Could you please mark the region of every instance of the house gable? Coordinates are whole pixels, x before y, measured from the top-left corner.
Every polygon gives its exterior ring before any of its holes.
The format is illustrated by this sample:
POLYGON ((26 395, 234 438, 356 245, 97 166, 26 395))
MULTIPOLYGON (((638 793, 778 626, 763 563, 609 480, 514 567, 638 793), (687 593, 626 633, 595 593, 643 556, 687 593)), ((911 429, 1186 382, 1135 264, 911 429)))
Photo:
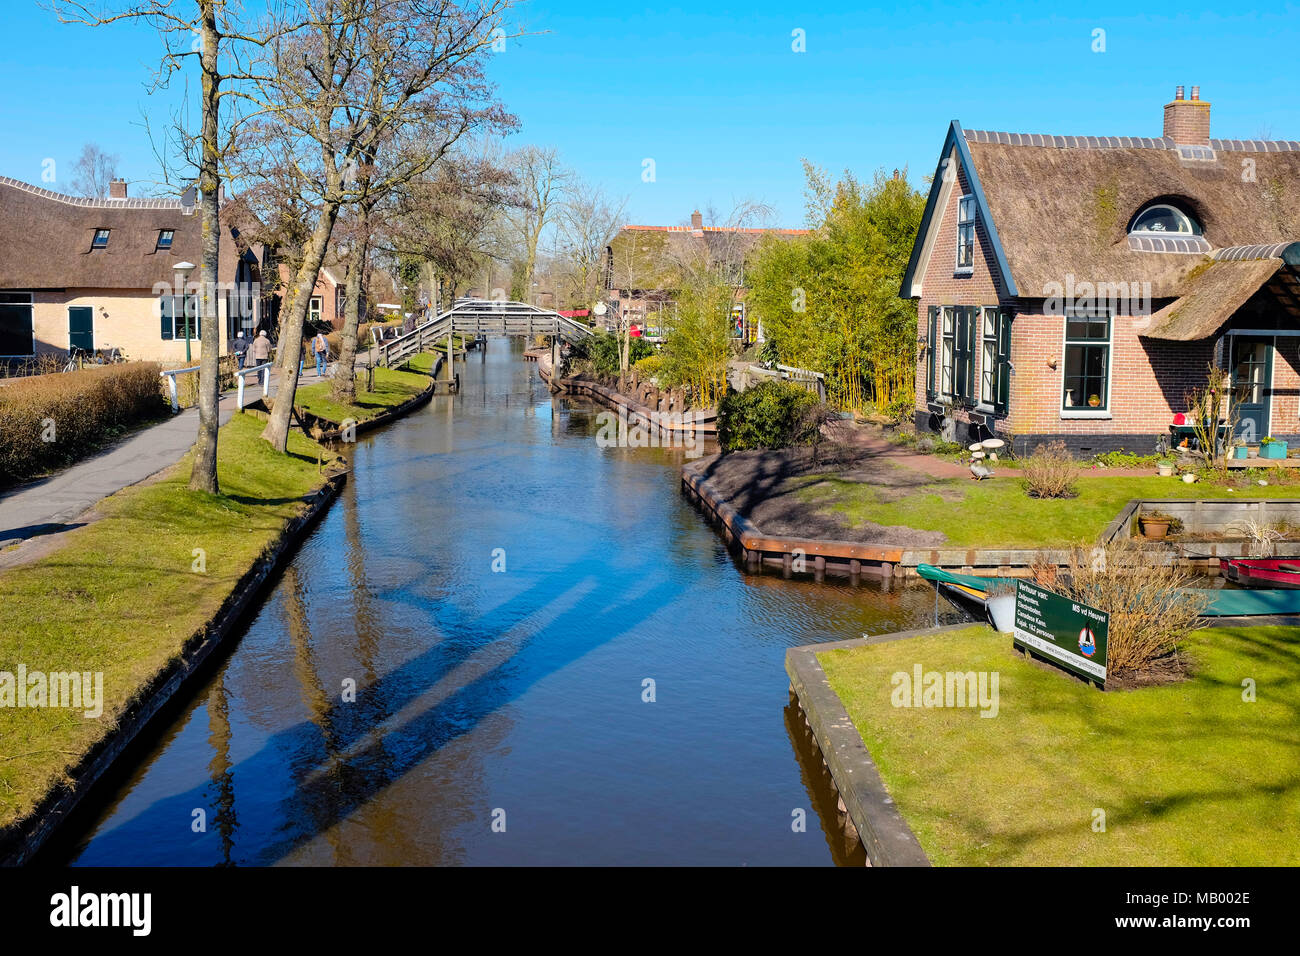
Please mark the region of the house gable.
POLYGON ((1007 297, 1018 296, 1017 287, 1006 258, 979 176, 968 149, 965 136, 958 121, 952 120, 932 182, 926 206, 900 292, 902 298, 921 298, 924 280, 935 255, 944 256, 947 252, 939 246, 938 239, 945 220, 954 206, 954 192, 959 187, 975 199, 978 243, 981 237, 987 245, 991 271, 1007 297))

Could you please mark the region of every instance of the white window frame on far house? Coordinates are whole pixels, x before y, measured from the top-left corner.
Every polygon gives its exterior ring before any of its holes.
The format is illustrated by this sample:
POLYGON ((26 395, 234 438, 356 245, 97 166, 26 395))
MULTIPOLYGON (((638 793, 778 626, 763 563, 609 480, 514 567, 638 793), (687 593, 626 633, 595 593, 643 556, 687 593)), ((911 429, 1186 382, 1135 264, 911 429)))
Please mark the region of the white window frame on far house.
POLYGON ((0 358, 31 358, 35 356, 34 303, 34 293, 4 290, 0 294, 0 304, 21 307, 25 305, 28 309, 28 321, 32 329, 30 350, 24 353, 0 354, 0 358))
POLYGON ((973 273, 973 265, 976 230, 976 202, 973 194, 965 194, 958 199, 957 236, 955 258, 955 275, 969 275, 973 273))
POLYGON ((323 309, 323 297, 319 296, 312 296, 309 301, 308 322, 318 323, 322 321, 323 309))
POLYGON ((998 384, 997 379, 999 357, 998 353, 1001 318, 997 307, 983 307, 980 312, 980 337, 979 385, 977 411, 994 412, 996 408, 998 384))
POLYGON ((1088 419, 1112 419, 1115 397, 1113 372, 1115 317, 1107 306, 1089 309, 1067 309, 1062 324, 1061 377, 1059 389, 1060 415, 1061 420, 1088 419), (1088 407, 1086 396, 1082 396, 1083 404, 1074 406, 1066 406, 1066 391, 1069 366, 1068 353, 1072 346, 1076 348, 1102 347, 1106 348, 1104 393, 1101 397, 1101 404, 1096 408, 1088 407), (1069 326, 1072 320, 1081 319, 1092 322, 1103 320, 1108 324, 1105 340, 1076 337, 1072 339, 1069 334, 1069 326))

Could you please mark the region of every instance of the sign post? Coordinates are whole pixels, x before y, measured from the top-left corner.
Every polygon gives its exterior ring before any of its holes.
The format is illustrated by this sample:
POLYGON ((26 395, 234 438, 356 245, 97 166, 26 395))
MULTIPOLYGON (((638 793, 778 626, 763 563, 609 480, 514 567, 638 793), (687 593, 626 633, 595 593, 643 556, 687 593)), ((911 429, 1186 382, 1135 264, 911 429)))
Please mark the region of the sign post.
POLYGON ((1014 641, 1017 646, 1035 651, 1104 689, 1106 677, 1106 663, 1109 617, 1107 613, 1068 598, 1033 583, 1021 580, 1017 582, 1014 641))

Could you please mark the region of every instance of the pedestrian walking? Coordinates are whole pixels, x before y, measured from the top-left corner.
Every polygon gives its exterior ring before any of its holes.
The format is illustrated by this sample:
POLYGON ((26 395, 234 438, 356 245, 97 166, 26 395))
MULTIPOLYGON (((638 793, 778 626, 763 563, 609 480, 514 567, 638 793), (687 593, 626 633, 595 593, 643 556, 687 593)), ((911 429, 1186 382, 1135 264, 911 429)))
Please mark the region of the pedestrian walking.
POLYGON ((238 369, 244 369, 246 354, 249 347, 249 343, 241 329, 237 333, 236 337, 232 345, 232 350, 235 356, 238 369))
POLYGON ((325 377, 326 366, 329 349, 328 341, 323 332, 318 331, 312 341, 312 350, 315 357, 317 375, 319 379, 325 377))
MULTIPOLYGON (((248 352, 253 366, 261 365, 269 361, 272 349, 271 343, 266 330, 262 328, 249 346, 248 352)), ((261 381, 264 388, 269 386, 269 369, 263 369, 261 373, 261 381)))

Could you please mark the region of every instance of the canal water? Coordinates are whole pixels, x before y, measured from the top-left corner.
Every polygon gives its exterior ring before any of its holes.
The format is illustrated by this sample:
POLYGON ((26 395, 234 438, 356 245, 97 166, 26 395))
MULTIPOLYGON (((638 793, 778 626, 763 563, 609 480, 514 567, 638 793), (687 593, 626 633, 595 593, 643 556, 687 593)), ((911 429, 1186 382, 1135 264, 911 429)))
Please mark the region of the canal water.
POLYGON ((516 341, 497 339, 458 366, 463 389, 358 442, 347 488, 300 549, 227 658, 134 755, 128 767, 53 852, 83 865, 458 864, 852 864, 835 827, 834 799, 791 728, 783 656, 788 647, 915 627, 933 618, 931 590, 782 580, 779 573, 748 577, 679 490, 680 450, 599 448, 595 406, 550 396, 516 341))

